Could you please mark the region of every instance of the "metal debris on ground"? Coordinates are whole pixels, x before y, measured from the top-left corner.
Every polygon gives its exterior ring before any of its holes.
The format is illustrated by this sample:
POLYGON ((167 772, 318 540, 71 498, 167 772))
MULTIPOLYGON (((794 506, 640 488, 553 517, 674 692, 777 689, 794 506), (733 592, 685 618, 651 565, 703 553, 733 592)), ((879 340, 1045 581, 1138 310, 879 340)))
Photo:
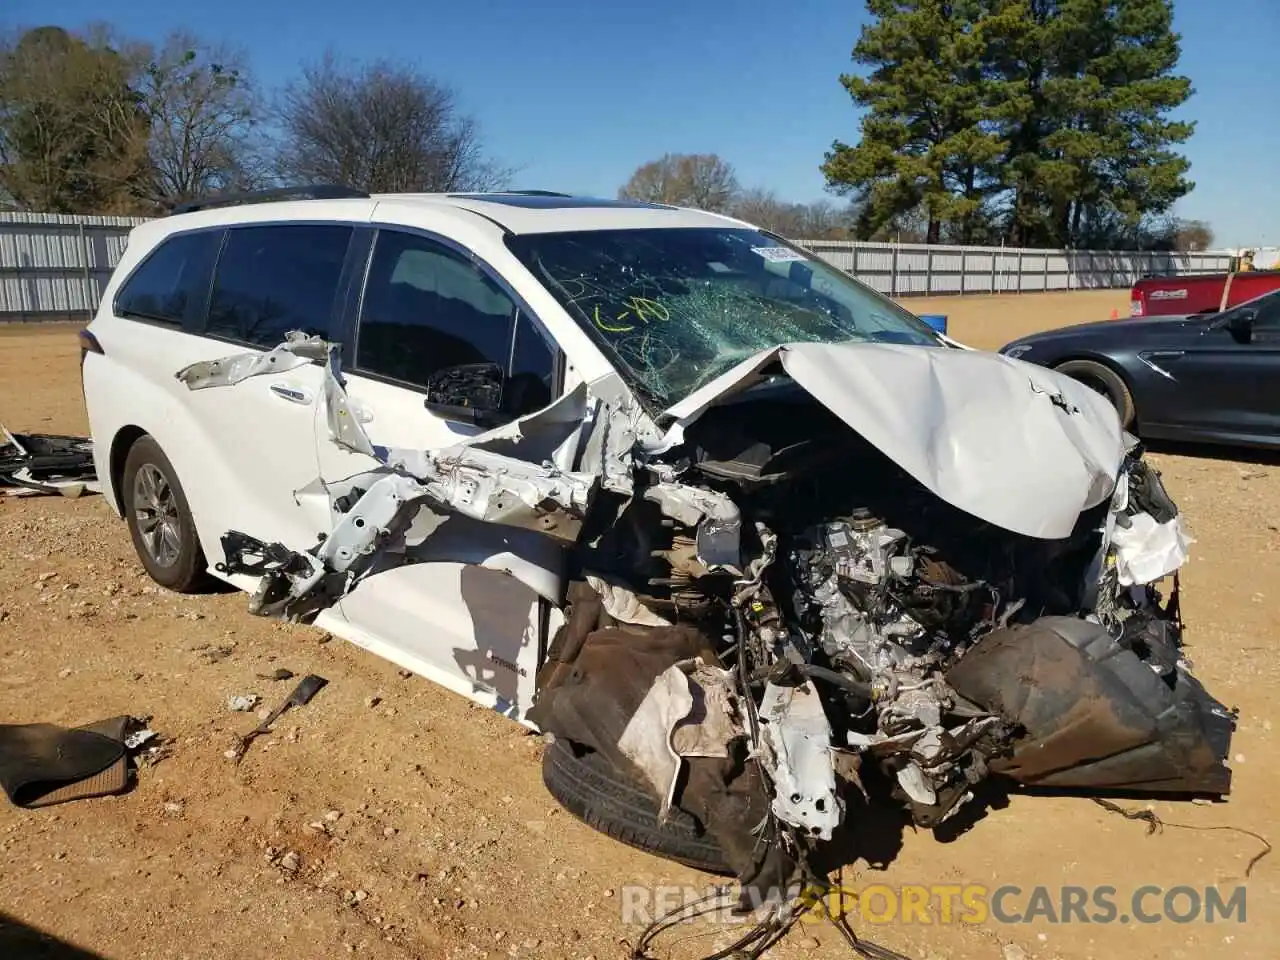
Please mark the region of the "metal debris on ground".
POLYGON ((235 695, 228 698, 227 705, 229 710, 235 712, 252 712, 256 707, 261 699, 258 695, 250 693, 251 694, 235 695))
POLYGON ((158 736, 155 732, 144 726, 127 734, 124 739, 124 743, 126 748, 131 751, 136 751, 158 736))
POLYGON ((328 683, 326 679, 317 675, 311 674, 304 677, 294 689, 287 699, 256 727, 240 739, 234 749, 227 751, 228 759, 233 759, 238 763, 243 757, 251 743, 259 736, 269 732, 272 724, 285 712, 292 707, 305 705, 328 683))
POLYGON ((1256 864, 1272 852, 1272 845, 1265 837, 1258 833, 1247 829, 1231 825, 1195 825, 1162 820, 1150 806, 1134 810, 1126 809, 1115 803, 1103 798, 1093 797, 1093 802, 1110 812, 1115 813, 1127 819, 1144 821, 1147 825, 1146 832, 1148 836, 1163 831, 1164 827, 1200 831, 1227 831, 1239 833, 1257 839, 1264 847, 1248 861, 1244 873, 1244 878, 1249 879, 1256 864))
MULTIPOLYGON (((759 960, 774 946, 778 944, 804 915, 815 911, 835 928, 852 953, 867 960, 910 960, 906 956, 876 943, 858 937, 849 924, 846 915, 835 916, 826 907, 826 897, 833 889, 825 878, 812 877, 799 895, 786 902, 775 902, 761 907, 757 912, 762 917, 734 943, 705 956, 699 960, 759 960)), ((743 903, 742 893, 727 886, 715 894, 688 903, 653 921, 641 934, 632 949, 631 960, 656 960, 657 954, 650 952, 659 936, 678 925, 727 910, 738 912, 737 907, 743 903)))
POLYGON ((139 768, 156 766, 172 754, 173 744, 148 727, 151 717, 133 718, 123 741, 126 750, 139 768))
POLYGON ((165 759, 172 755, 173 745, 170 741, 150 746, 138 753, 135 758, 139 767, 152 767, 156 766, 165 759))
POLYGON ((59 495, 75 498, 86 492, 101 493, 94 466, 92 442, 89 438, 38 434, 15 434, 0 425, 0 492, 10 496, 59 495))

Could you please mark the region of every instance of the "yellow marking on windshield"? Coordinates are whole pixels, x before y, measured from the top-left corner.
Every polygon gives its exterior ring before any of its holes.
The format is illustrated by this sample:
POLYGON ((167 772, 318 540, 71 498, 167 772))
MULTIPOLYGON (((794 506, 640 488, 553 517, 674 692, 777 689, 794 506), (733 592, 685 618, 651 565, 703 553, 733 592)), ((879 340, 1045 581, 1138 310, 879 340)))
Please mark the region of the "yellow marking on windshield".
MULTIPOLYGON (((629 332, 635 329, 634 325, 624 326, 613 326, 605 319, 601 317, 599 304, 594 306, 593 319, 596 326, 602 331, 612 333, 624 333, 629 332)), ((616 320, 624 320, 628 311, 624 311, 616 320)))
POLYGON ((671 318, 669 312, 663 304, 650 299, 634 297, 629 302, 633 311, 646 323, 652 320, 667 321, 671 318))
POLYGON ((670 311, 662 304, 649 298, 633 297, 626 301, 629 308, 621 311, 611 318, 601 316, 599 303, 593 307, 593 321, 599 330, 610 333, 626 333, 635 330, 635 324, 622 325, 633 315, 643 323, 647 324, 652 321, 666 322, 670 320, 670 311))

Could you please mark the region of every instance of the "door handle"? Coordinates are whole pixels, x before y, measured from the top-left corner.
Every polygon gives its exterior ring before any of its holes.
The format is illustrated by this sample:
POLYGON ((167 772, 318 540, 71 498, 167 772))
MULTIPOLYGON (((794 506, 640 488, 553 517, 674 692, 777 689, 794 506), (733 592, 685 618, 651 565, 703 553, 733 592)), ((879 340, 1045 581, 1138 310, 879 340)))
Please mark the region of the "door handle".
POLYGON ((278 397, 291 402, 305 405, 311 403, 311 396, 309 392, 299 387, 285 383, 272 383, 269 388, 272 393, 278 397))

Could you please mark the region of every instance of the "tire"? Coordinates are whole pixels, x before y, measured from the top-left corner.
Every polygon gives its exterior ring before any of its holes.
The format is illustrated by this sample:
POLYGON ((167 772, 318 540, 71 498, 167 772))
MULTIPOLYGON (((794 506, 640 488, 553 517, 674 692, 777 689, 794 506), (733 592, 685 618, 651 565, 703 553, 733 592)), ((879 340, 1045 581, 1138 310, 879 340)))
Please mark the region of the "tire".
POLYGON ((207 563, 202 551, 188 502, 173 466, 152 437, 144 435, 135 442, 128 452, 122 474, 121 497, 127 523, 136 553, 150 576, 158 584, 179 593, 194 593, 205 579, 207 563))
POLYGON ((627 845, 708 873, 727 875, 733 874, 719 846, 701 830, 693 818, 679 810, 674 810, 670 822, 662 825, 658 819, 658 804, 650 794, 593 750, 577 756, 567 740, 558 739, 546 749, 543 759, 543 781, 551 795, 570 813, 585 824, 627 845))
POLYGON ((1111 368, 1099 362, 1087 360, 1071 360, 1059 364, 1055 369, 1107 397, 1116 410, 1121 422, 1122 428, 1129 429, 1134 422, 1136 415, 1135 405, 1130 391, 1122 377, 1111 368))

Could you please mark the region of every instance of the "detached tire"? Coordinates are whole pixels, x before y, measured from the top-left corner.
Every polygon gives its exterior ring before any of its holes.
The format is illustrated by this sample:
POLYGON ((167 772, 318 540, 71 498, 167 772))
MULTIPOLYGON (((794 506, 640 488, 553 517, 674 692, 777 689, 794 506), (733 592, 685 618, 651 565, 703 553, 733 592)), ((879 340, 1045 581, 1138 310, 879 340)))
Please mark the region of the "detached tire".
POLYGON ((1072 360, 1061 363, 1055 369, 1107 397, 1115 408, 1120 419, 1122 428, 1129 429, 1133 423, 1136 415, 1135 406, 1131 393, 1122 377, 1111 368, 1099 362, 1087 360, 1072 360))
POLYGON ((122 473, 121 502, 134 547, 147 572, 156 583, 178 593, 193 593, 204 580, 207 564, 199 542, 194 522, 186 497, 173 466, 152 437, 143 435, 129 450, 122 473))
POLYGON ((578 756, 567 741, 558 738, 543 754, 543 781, 551 795, 570 813, 585 824, 625 844, 705 872, 724 875, 732 874, 718 845, 699 828, 695 820, 683 811, 675 810, 669 822, 663 825, 658 819, 658 804, 647 791, 613 766, 600 754, 590 750, 578 756))

